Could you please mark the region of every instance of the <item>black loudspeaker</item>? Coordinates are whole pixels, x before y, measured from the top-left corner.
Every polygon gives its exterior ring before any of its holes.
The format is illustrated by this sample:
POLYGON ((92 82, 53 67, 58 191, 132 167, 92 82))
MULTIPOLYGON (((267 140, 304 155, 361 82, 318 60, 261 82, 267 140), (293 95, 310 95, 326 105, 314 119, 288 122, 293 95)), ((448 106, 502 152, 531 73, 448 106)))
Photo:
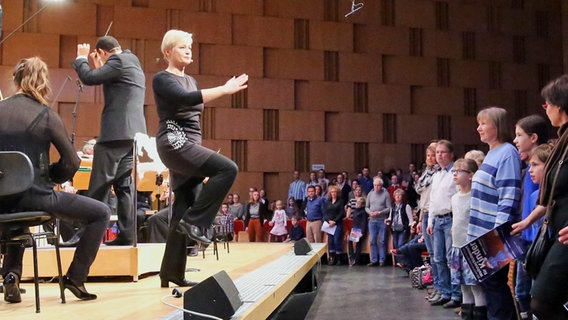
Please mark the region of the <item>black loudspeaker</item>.
MULTIPOLYGON (((239 297, 239 293, 233 282, 225 271, 221 271, 196 285, 184 293, 184 309, 218 317, 224 319, 229 319, 243 303, 239 297)), ((184 320, 208 319, 206 318, 184 312, 184 320)))
POLYGON ((317 291, 303 293, 291 294, 282 304, 279 308, 269 319, 272 320, 292 320, 305 319, 307 314, 317 295, 317 291))
POLYGON ((308 252, 312 251, 312 248, 306 238, 302 238, 302 239, 295 242, 294 245, 294 251, 295 255, 307 255, 308 252))

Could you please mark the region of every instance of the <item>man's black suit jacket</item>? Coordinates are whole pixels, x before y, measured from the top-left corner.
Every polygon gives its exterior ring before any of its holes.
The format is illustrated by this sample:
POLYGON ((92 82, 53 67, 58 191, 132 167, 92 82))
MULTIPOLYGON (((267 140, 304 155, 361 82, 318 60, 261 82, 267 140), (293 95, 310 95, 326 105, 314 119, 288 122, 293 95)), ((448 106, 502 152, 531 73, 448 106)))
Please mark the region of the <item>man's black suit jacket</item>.
POLYGON ((86 85, 103 85, 104 98, 105 102, 102 114, 100 134, 97 140, 99 142, 123 140, 133 140, 136 133, 146 133, 146 125, 144 116, 145 82, 145 77, 138 58, 129 50, 125 50, 120 53, 112 54, 104 65, 96 69, 91 69, 86 58, 77 58, 72 64, 82 82, 86 85))

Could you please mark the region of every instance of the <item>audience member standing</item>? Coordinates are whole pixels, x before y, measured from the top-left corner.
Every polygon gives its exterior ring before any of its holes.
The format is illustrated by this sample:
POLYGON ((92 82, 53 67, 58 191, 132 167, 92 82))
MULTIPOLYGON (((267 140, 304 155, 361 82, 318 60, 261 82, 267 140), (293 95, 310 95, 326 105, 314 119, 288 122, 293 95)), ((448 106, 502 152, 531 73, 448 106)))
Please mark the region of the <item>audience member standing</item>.
POLYGON ((344 177, 343 174, 338 174, 336 178, 337 180, 336 184, 338 187, 340 191, 340 197, 344 204, 347 204, 349 200, 349 195, 351 191, 351 186, 346 182, 344 177))
POLYGON ((229 211, 229 207, 227 203, 223 203, 215 219, 215 236, 218 241, 233 241, 234 223, 234 217, 229 211))
POLYGON ((399 182, 399 177, 395 174, 393 174, 390 179, 391 183, 387 189, 391 197, 391 201, 394 202, 394 191, 398 189, 402 189, 402 187, 399 182))
POLYGON ((373 178, 373 190, 367 194, 366 205, 365 209, 369 216, 368 231, 369 229, 370 245, 371 253, 369 266, 383 266, 386 258, 386 243, 387 227, 385 220, 387 219, 391 209, 391 198, 387 190, 383 186, 383 181, 379 178, 373 178))
POLYGON ((232 203, 229 204, 229 211, 235 218, 239 220, 243 220, 244 219, 245 207, 240 201, 240 196, 238 193, 234 193, 233 196, 232 203))
MULTIPOLYGON (((477 118, 478 125, 477 130, 481 141, 489 145, 489 150, 481 166, 473 177, 470 219, 468 230, 468 241, 478 238, 498 226, 506 222, 514 222, 519 220, 521 173, 521 161, 518 153, 514 146, 507 142, 510 135, 507 123, 507 113, 505 109, 494 107, 490 107, 479 111, 477 118)), ((508 265, 486 279, 482 283, 486 296, 489 319, 501 320, 516 319, 516 312, 512 295, 508 285, 508 265)))
POLYGON ((451 273, 451 279, 452 285, 457 285, 461 286, 462 298, 462 319, 486 319, 487 312, 485 295, 482 288, 473 274, 469 265, 461 252, 460 248, 466 244, 471 204, 471 182, 473 175, 478 169, 476 162, 470 159, 457 159, 452 170, 454 182, 459 189, 459 192, 453 195, 451 201, 451 205, 453 214, 452 235, 452 245, 448 257, 451 273))
POLYGON ((329 187, 329 194, 326 201, 325 200, 324 209, 323 220, 328 223, 330 227, 335 227, 335 232, 332 234, 328 234, 328 250, 330 255, 329 264, 331 265, 340 264, 340 257, 343 251, 343 233, 342 228, 345 215, 344 204, 340 196, 340 191, 338 187, 334 185, 329 187))
MULTIPOLYGON (((511 234, 516 235, 527 230, 530 230, 529 234, 534 235, 533 242, 545 220, 546 208, 540 205, 537 205, 539 196, 539 189, 536 189, 529 197, 529 202, 533 206, 529 207, 530 214, 520 222, 513 224, 511 234)), ((540 185, 543 180, 545 165, 553 150, 553 146, 549 144, 541 144, 533 149, 531 152, 529 175, 533 183, 540 185)), ((529 311, 521 311, 524 309, 520 309, 520 315, 522 320, 527 319, 532 319, 531 295, 529 291, 529 311)), ((523 291, 517 289, 518 286, 523 286, 522 282, 516 284, 516 298, 519 304, 524 302, 520 302, 519 291, 523 291)), ((533 279, 529 278, 531 282, 531 289, 533 279)), ((520 276, 517 273, 517 278, 520 276)))
MULTIPOLYGON (((417 233, 422 233, 427 250, 432 259, 434 254, 433 247, 433 236, 426 232, 428 224, 431 184, 433 175, 437 172, 439 167, 436 161, 436 143, 431 143, 426 150, 426 165, 420 178, 416 189, 418 194, 420 194, 419 213, 417 228, 417 233)), ((432 299, 440 290, 439 282, 437 276, 436 265, 432 262, 432 274, 434 275, 433 284, 434 290, 430 291, 429 299, 432 299)))
POLYGON ((355 229, 359 229, 361 234, 361 235, 357 241, 351 240, 351 238, 348 239, 348 244, 349 264, 352 265, 359 263, 363 241, 366 231, 367 218, 367 214, 365 210, 365 197, 362 196, 362 191, 360 187, 357 187, 355 190, 356 197, 349 201, 347 208, 347 218, 351 218, 353 222, 353 229, 348 231, 352 232, 354 228, 355 229))
POLYGON ((431 187, 427 233, 433 236, 433 247, 434 253, 433 260, 433 264, 436 264, 436 275, 439 285, 439 293, 430 299, 431 305, 443 305, 449 307, 459 306, 461 303, 461 292, 459 286, 450 284, 450 271, 447 261, 447 255, 452 246, 451 231, 452 224, 451 197, 458 191, 453 182, 453 177, 451 171, 453 167, 454 150, 453 145, 449 140, 439 140, 436 146, 436 160, 440 168, 432 177, 432 183, 431 187))
POLYGON ((362 176, 359 178, 357 180, 360 186, 362 187, 364 194, 368 194, 372 189, 373 191, 373 180, 369 175, 369 171, 370 173, 369 167, 363 167, 361 172, 362 176))
POLYGON ((261 204, 260 194, 257 190, 252 193, 252 198, 250 202, 246 205, 244 220, 245 230, 248 231, 249 241, 252 242, 260 242, 264 241, 264 231, 263 226, 268 214, 266 207, 261 204))
POLYGON ((286 239, 287 233, 287 219, 283 204, 281 200, 277 200, 275 204, 275 208, 274 213, 272 219, 269 224, 272 228, 270 232, 270 241, 278 242, 282 242, 286 239))
POLYGON ((303 216, 303 212, 301 212, 294 198, 290 197, 284 210, 288 219, 290 219, 294 216, 301 217, 303 216))
POLYGON ((568 297, 568 272, 568 236, 568 209, 566 204, 568 199, 568 173, 565 156, 568 146, 568 75, 563 75, 549 82, 540 92, 545 101, 544 108, 547 116, 553 127, 559 127, 558 133, 559 139, 551 155, 546 163, 544 177, 540 186, 539 205, 548 206, 547 219, 547 229, 553 241, 552 246, 549 250, 531 289, 531 308, 534 314, 540 319, 568 319, 568 312, 564 307, 568 297), (557 174, 556 184, 552 181, 557 174))
POLYGON ((357 187, 361 188, 361 193, 362 191, 363 196, 366 196, 366 192, 365 194, 362 188, 359 184, 357 180, 353 180, 351 183, 351 190, 349 193, 348 198, 348 202, 353 199, 355 198, 354 191, 357 187))
POLYGON ((386 220, 387 224, 391 226, 393 241, 393 248, 397 249, 408 241, 410 233, 410 226, 413 225, 414 221, 412 213, 412 209, 404 200, 405 191, 401 189, 397 189, 394 193, 394 203, 390 212, 388 219, 386 220))
POLYGON ((321 230, 323 215, 323 198, 315 196, 315 186, 308 186, 307 191, 307 197, 306 201, 304 205, 305 209, 304 210, 306 217, 307 221, 306 228, 306 237, 309 242, 322 242, 322 234, 321 230))
POLYGON ((315 171, 311 171, 309 174, 309 178, 307 182, 306 183, 306 198, 307 196, 307 188, 310 186, 315 186, 319 185, 319 181, 318 181, 316 172, 315 171))
POLYGON ((319 169, 317 172, 317 176, 318 184, 320 185, 325 184, 325 186, 322 186, 323 190, 324 190, 327 192, 328 187, 330 183, 329 179, 327 179, 326 174, 324 169, 319 169))
POLYGON ((305 196, 306 187, 306 183, 300 179, 300 175, 299 171, 294 171, 293 176, 293 181, 290 183, 288 193, 288 198, 293 198, 296 202, 297 206, 300 208, 302 207, 305 196))
MULTIPOLYGON (((521 188, 521 212, 523 220, 527 218, 535 206, 534 198, 532 201, 530 195, 539 190, 538 181, 536 183, 532 181, 529 173, 531 167, 530 162, 533 149, 537 146, 545 143, 549 140, 548 128, 548 124, 544 118, 538 115, 530 115, 519 120, 515 126, 515 137, 513 141, 519 152, 521 159, 526 165, 521 174, 522 183, 521 188)), ((516 270, 515 295, 522 320, 533 318, 530 310, 530 303, 531 299, 530 292, 532 284, 532 280, 523 267, 524 255, 517 257, 516 270)), ((521 238, 521 242, 526 252, 536 237, 538 228, 529 228, 522 231, 521 238)))

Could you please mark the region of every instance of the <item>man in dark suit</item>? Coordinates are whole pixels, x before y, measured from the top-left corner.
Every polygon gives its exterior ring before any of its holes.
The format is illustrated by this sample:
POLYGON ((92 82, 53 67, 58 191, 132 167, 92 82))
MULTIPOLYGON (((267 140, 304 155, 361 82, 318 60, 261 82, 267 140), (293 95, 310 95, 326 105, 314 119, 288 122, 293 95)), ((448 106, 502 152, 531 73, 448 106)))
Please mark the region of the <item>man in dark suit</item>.
POLYGON ((105 36, 98 39, 95 51, 90 52, 90 44, 78 44, 77 57, 72 64, 82 82, 86 85, 103 85, 104 98, 105 102, 102 114, 100 134, 95 145, 92 172, 90 179, 88 196, 103 201, 107 198, 111 185, 117 198, 117 209, 119 234, 115 240, 105 243, 109 245, 127 245, 132 243, 133 237, 133 203, 132 198, 133 188, 131 175, 133 167, 133 140, 137 132, 146 133, 146 127, 143 108, 145 95, 145 77, 138 58, 129 50, 122 50, 117 40, 111 36, 105 36), (94 67, 89 65, 89 59, 94 67))

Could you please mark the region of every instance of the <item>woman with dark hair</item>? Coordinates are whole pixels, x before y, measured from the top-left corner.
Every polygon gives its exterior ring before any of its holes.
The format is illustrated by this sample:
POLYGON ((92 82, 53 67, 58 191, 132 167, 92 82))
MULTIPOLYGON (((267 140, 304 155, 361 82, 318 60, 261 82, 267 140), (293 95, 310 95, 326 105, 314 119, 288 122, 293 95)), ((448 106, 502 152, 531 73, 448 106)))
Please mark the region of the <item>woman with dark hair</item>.
MULTIPOLYGON (((547 207, 547 214, 546 218, 548 232, 554 242, 541 266, 540 271, 534 280, 531 292, 531 309, 534 315, 541 319, 568 319, 568 312, 564 306, 568 299, 568 272, 568 249, 566 236, 568 221, 568 167, 563 165, 566 161, 568 145, 568 75, 563 75, 547 84, 540 92, 545 101, 544 108, 552 126, 559 127, 558 133, 559 139, 550 156, 546 162, 543 180, 540 186, 538 204, 547 207)), ((533 222, 537 220, 539 215, 535 215, 533 222)))
MULTIPOLYGON (((47 66, 38 56, 20 60, 13 71, 13 80, 17 90, 15 95, 0 102, 0 151, 21 151, 29 157, 34 167, 35 179, 31 188, 10 204, 2 204, 1 213, 9 210, 28 211, 41 210, 49 213, 58 219, 82 222, 86 227, 78 243, 71 263, 63 281, 65 289, 69 289, 80 300, 92 300, 98 297, 88 292, 83 284, 87 279, 90 267, 96 256, 110 217, 110 208, 101 202, 84 196, 54 190, 55 184, 70 180, 79 167, 80 161, 75 151, 62 121, 58 114, 48 107, 46 98, 50 92, 47 66), (52 143, 59 155, 59 161, 50 164, 50 147, 52 143)), ((17 244, 8 244, 2 270, 3 280, 4 300, 11 303, 21 302, 19 283, 22 272, 22 261, 25 248, 17 244)))
POLYGON ((198 90, 196 80, 185 73, 185 69, 192 61, 192 34, 178 30, 170 30, 164 35, 161 50, 168 65, 166 70, 159 72, 154 76, 152 84, 159 118, 159 127, 156 140, 159 155, 163 163, 169 168, 171 176, 171 186, 176 197, 172 207, 173 212, 160 272, 161 286, 166 287, 172 282, 180 286, 190 286, 195 284, 185 279, 185 273, 187 257, 185 236, 177 231, 181 218, 191 226, 186 230, 189 237, 199 243, 210 244, 211 240, 206 236, 206 231, 212 225, 217 212, 236 177, 238 169, 235 163, 221 154, 202 146, 201 115, 206 103, 226 95, 230 95, 246 88, 248 79, 246 74, 229 79, 224 85, 207 89, 198 90), (208 177, 207 183, 203 182, 208 177))
MULTIPOLYGON (((474 175, 472 181, 472 197, 467 240, 470 241, 478 238, 501 224, 508 222, 514 222, 519 220, 521 173, 521 162, 518 152, 514 146, 509 143, 510 131, 507 121, 507 110, 496 107, 489 107, 480 111, 477 116, 478 125, 477 130, 481 141, 489 145, 489 150, 480 168, 474 175)), ((508 265, 489 277, 481 283, 485 292, 487 303, 487 315, 488 319, 508 320, 517 318, 514 302, 508 284, 508 265)))
MULTIPOLYGON (((529 173, 530 167, 529 162, 531 158, 533 149, 537 146, 546 143, 549 138, 548 130, 549 126, 546 120, 542 117, 538 115, 530 115, 519 120, 515 126, 515 137, 513 141, 525 166, 522 171, 521 202, 521 211, 523 220, 527 218, 531 212, 531 208, 534 207, 534 202, 531 202, 531 194, 539 189, 539 185, 532 181, 529 173)), ((531 299, 530 292, 532 280, 528 274, 526 273, 522 264, 526 256, 522 255, 517 257, 515 289, 515 297, 517 301, 521 317, 521 319, 532 319, 530 312, 530 303, 531 299)), ((539 224, 534 224, 529 228, 524 229, 521 234, 521 242, 526 252, 536 237, 539 228, 539 224)))

